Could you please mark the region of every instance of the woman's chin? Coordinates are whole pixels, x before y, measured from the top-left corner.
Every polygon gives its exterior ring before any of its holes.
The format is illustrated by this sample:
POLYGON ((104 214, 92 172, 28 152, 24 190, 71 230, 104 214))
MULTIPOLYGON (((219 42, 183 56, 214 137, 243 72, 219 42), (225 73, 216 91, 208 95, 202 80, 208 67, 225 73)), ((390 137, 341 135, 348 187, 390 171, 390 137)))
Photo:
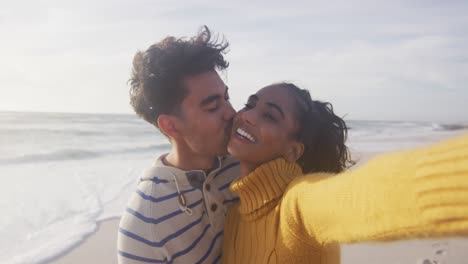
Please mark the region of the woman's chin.
POLYGON ((228 153, 232 156, 236 158, 241 162, 249 163, 258 163, 259 161, 268 160, 270 157, 262 157, 265 153, 259 150, 258 145, 251 143, 246 143, 237 139, 231 139, 228 144, 227 149, 228 153))
POLYGON ((230 155, 235 157, 238 158, 238 154, 239 154, 236 150, 235 146, 232 145, 232 141, 230 141, 227 147, 227 151, 230 155))
POLYGON ((240 149, 239 146, 231 141, 230 142, 228 145, 227 150, 230 155, 238 159, 240 160, 238 161, 244 160, 246 155, 245 151, 243 151, 241 147, 240 149))

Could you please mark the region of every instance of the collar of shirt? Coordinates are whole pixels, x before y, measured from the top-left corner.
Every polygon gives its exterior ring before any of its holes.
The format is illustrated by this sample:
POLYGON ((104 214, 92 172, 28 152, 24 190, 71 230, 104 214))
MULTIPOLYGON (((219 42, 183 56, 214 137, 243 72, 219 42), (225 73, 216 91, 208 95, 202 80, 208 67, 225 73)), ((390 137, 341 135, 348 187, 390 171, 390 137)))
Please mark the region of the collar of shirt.
POLYGON ((168 166, 163 163, 163 158, 168 154, 164 154, 159 157, 154 163, 152 167, 145 173, 141 180, 150 180, 158 182, 172 181, 176 180, 180 187, 186 187, 190 186, 201 190, 205 181, 209 175, 217 171, 221 168, 222 162, 223 157, 217 157, 214 162, 212 167, 206 172, 202 170, 184 170, 170 166, 168 166))

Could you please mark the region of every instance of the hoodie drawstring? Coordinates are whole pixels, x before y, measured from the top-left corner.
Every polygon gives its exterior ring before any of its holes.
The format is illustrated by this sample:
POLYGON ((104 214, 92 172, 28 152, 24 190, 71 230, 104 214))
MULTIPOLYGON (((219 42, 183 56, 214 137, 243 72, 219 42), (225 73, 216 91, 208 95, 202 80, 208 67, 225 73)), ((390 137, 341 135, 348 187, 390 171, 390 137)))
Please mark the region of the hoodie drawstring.
POLYGON ((187 205, 186 200, 183 194, 180 190, 175 175, 171 173, 171 175, 173 178, 176 185, 176 187, 178 194, 178 203, 181 210, 185 213, 190 216, 192 215, 192 211, 187 205))

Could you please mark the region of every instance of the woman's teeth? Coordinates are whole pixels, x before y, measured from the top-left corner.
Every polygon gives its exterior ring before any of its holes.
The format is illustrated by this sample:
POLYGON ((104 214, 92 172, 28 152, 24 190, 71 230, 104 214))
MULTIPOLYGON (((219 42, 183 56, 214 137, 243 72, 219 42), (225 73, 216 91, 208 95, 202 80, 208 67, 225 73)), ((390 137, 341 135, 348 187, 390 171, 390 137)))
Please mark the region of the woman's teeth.
POLYGON ((242 137, 247 139, 253 143, 255 143, 255 141, 254 137, 249 134, 240 128, 239 127, 236 131, 238 135, 240 135, 242 137))

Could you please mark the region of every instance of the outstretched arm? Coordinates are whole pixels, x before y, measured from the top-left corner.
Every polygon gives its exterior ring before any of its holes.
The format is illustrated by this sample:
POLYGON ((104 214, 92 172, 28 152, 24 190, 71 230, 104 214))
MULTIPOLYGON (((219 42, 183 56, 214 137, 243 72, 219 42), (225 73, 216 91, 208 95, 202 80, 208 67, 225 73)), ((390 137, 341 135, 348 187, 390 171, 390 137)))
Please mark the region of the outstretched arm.
POLYGON ((283 200, 281 216, 288 231, 287 234, 304 241, 314 241, 319 243, 338 242, 379 241, 421 237, 429 237, 468 234, 468 135, 429 147, 383 155, 356 170, 335 175, 320 173, 307 175, 296 180, 289 186, 283 200))

